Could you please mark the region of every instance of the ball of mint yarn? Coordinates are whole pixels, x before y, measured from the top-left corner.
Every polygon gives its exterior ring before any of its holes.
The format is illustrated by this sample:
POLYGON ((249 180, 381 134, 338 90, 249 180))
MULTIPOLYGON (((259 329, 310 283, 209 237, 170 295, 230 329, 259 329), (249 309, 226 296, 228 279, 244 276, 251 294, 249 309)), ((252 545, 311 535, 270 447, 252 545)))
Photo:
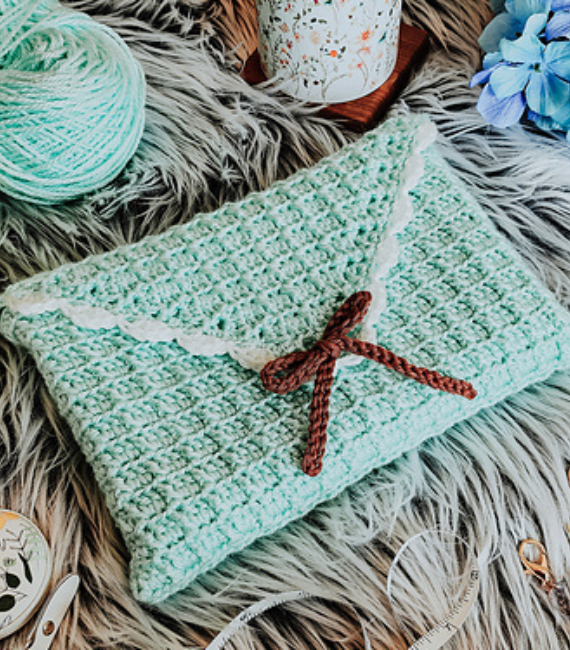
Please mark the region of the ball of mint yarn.
POLYGON ((13 197, 42 204, 53 204, 80 197, 105 185, 119 174, 136 150, 142 134, 144 123, 145 79, 141 68, 124 42, 114 31, 96 22, 85 14, 64 8, 55 0, 0 0, 0 191, 13 197))

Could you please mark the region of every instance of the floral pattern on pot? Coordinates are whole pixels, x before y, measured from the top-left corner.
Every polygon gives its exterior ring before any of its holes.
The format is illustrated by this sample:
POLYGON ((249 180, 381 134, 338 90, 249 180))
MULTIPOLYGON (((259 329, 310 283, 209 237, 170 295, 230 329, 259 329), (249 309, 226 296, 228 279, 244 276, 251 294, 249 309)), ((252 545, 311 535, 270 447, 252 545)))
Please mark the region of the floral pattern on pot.
POLYGON ((257 0, 259 28, 259 48, 262 66, 267 77, 276 78, 281 82, 283 90, 293 96, 306 101, 333 103, 348 101, 368 94, 383 84, 393 72, 397 57, 402 0, 257 0))

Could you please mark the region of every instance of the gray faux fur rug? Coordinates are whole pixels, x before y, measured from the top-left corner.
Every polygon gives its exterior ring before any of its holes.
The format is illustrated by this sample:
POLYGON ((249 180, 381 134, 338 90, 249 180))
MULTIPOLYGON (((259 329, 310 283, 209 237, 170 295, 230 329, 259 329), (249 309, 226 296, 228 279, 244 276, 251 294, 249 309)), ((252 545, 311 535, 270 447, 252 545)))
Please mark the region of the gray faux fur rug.
MULTIPOLYGON (((53 648, 171 650, 203 647, 243 608, 268 594, 293 589, 316 591, 335 600, 294 604, 265 615, 232 642, 234 648, 363 648, 361 629, 353 611, 337 602, 339 593, 360 609, 375 649, 399 649, 408 645, 392 612, 386 592, 387 572, 398 548, 415 533, 433 528, 458 533, 480 556, 482 586, 477 605, 449 648, 545 650, 570 647, 570 626, 523 572, 517 554, 518 541, 529 535, 545 541, 557 577, 570 570, 570 546, 563 526, 570 521, 570 491, 565 474, 570 457, 570 380, 562 373, 461 425, 398 460, 278 534, 265 538, 196 582, 190 589, 155 609, 141 607, 128 595, 126 554, 89 470, 30 360, 3 340, 0 344, 2 380, 0 398, 0 505, 30 515, 48 535, 54 554, 56 579, 73 568, 83 577, 82 588, 53 648)), ((251 89, 238 75, 239 62, 255 39, 255 13, 249 0, 202 3, 185 0, 70 0, 69 4, 113 27, 126 39, 144 67, 149 85, 147 129, 139 153, 115 184, 84 201, 54 208, 36 207, 5 198, 0 199, 0 275, 2 286, 38 271, 156 233, 269 183, 337 149, 351 136, 270 90, 251 89)), ((439 127, 446 156, 504 232, 563 303, 570 306, 570 150, 564 141, 518 127, 501 133, 487 127, 474 109, 478 91, 468 90, 468 81, 480 61, 476 38, 491 14, 484 0, 408 0, 405 19, 433 34, 433 52, 394 110, 427 112, 439 127)), ((452 559, 427 571, 435 589, 456 570, 452 559)), ((22 633, 1 644, 6 649, 23 648, 22 633)), ((416 628, 420 630, 421 608, 416 608, 416 628)))

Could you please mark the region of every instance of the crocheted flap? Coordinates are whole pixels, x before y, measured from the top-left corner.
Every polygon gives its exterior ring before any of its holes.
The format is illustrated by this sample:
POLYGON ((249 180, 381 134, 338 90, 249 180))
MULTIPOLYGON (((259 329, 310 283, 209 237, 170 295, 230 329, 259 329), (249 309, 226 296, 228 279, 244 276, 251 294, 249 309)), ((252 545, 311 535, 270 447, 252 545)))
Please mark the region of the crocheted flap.
POLYGON ((336 307, 347 295, 366 288, 375 298, 361 336, 373 341, 375 323, 385 304, 382 279, 398 259, 397 233, 406 225, 412 214, 408 192, 421 176, 423 161, 420 152, 433 140, 435 129, 425 118, 397 118, 311 168, 306 169, 260 193, 251 194, 241 202, 228 204, 213 213, 197 215, 190 223, 136 244, 43 274, 9 288, 3 297, 7 307, 26 316, 60 309, 79 327, 108 329, 115 326, 139 340, 164 341, 174 340, 192 354, 209 355, 228 353, 247 367, 260 369, 268 360, 316 340, 336 307))

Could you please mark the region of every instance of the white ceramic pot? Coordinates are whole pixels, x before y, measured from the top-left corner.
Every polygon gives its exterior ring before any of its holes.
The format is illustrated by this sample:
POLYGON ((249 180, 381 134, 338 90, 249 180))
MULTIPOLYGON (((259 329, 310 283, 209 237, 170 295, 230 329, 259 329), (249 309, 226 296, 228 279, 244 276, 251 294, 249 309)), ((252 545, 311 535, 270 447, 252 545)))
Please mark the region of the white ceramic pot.
POLYGON ((267 77, 281 80, 283 90, 297 98, 313 102, 337 103, 351 100, 368 94, 384 83, 393 71, 397 57, 401 11, 401 0, 256 0, 259 25, 259 50, 263 69, 267 77))

